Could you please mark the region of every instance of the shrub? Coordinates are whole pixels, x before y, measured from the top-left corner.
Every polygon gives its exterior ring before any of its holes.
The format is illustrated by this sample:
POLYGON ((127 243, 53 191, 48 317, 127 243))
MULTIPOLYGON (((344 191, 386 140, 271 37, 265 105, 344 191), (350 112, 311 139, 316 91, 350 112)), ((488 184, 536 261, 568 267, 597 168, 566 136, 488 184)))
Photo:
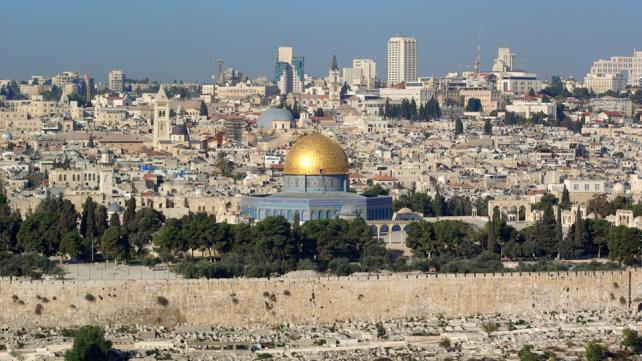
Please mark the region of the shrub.
POLYGON ((42 275, 62 275, 63 271, 54 263, 50 262, 47 257, 35 254, 15 254, 0 252, 0 276, 7 277, 25 277, 33 279, 38 279, 42 278, 42 275))
POLYGON ((157 296, 157 304, 163 306, 163 307, 167 307, 169 304, 169 300, 166 298, 162 296, 157 296))
POLYGON ((93 294, 87 293, 84 298, 86 299, 84 300, 91 302, 95 302, 96 298, 92 295, 93 294))
POLYGON ((448 337, 443 337, 439 343, 439 347, 440 346, 445 349, 449 349, 450 348, 452 344, 451 341, 448 337))
POLYGON ((40 304, 36 304, 34 312, 37 315, 41 315, 43 310, 43 306, 40 304))
POLYGON ((491 321, 488 321, 481 324, 481 328, 490 336, 492 332, 493 332, 497 331, 498 327, 498 326, 495 322, 491 321))
POLYGON ((601 361, 605 359, 607 353, 607 349, 603 346, 599 344, 591 342, 588 342, 585 348, 585 356, 588 361, 601 361))
POLYGON ((387 332, 385 328, 382 323, 383 322, 378 322, 376 325, 377 336, 378 338, 382 338, 386 336, 387 332))
POLYGON ((344 257, 339 257, 331 260, 328 264, 328 270, 332 273, 341 276, 346 276, 358 271, 362 268, 359 264, 351 263, 349 259, 344 257))
POLYGON ((634 354, 638 354, 642 353, 642 338, 637 331, 632 330, 628 328, 623 330, 622 337, 621 345, 627 349, 630 352, 634 354))
POLYGON ((96 326, 83 326, 75 334, 73 346, 64 354, 65 361, 82 361, 86 360, 99 361, 108 361, 112 343, 104 338, 104 331, 100 328, 96 326))

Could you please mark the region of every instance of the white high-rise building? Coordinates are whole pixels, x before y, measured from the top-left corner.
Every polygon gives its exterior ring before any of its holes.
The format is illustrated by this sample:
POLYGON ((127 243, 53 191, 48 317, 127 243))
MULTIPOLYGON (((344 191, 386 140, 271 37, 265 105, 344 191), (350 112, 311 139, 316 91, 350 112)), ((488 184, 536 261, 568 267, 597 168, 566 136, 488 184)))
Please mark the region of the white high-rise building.
POLYGON ((125 75, 123 71, 119 69, 114 69, 109 72, 108 79, 108 88, 112 91, 117 92, 121 92, 124 88, 124 83, 125 75))
POLYGON ((347 83, 352 86, 353 85, 362 86, 370 89, 374 88, 377 76, 376 69, 376 63, 371 59, 353 59, 352 66, 351 68, 343 68, 343 82, 347 83))
POLYGON ((613 74, 618 74, 622 72, 625 72, 628 79, 627 84, 634 86, 642 86, 642 51, 634 51, 633 56, 614 56, 607 60, 600 59, 594 62, 590 70, 590 74, 608 75, 613 74))
POLYGON ((625 88, 627 84, 627 73, 624 71, 617 73, 610 73, 606 74, 602 73, 590 73, 585 76, 584 83, 585 87, 597 94, 601 94, 609 91, 618 92, 625 88))
POLYGON ((293 48, 291 47, 278 47, 277 54, 277 62, 282 62, 290 64, 292 64, 293 52, 293 48))
POLYGON ((387 63, 387 81, 389 85, 405 82, 417 82, 416 57, 416 39, 413 37, 391 37, 388 42, 387 63))
POLYGON ((515 67, 516 61, 516 53, 511 53, 510 48, 498 48, 498 57, 495 59, 493 67, 493 72, 506 72, 513 71, 515 67))

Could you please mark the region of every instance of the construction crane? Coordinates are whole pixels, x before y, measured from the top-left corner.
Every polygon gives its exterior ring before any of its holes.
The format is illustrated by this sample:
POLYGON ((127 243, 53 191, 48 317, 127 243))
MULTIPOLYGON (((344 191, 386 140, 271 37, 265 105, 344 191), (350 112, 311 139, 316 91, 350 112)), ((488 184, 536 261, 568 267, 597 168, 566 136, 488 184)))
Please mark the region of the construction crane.
POLYGON ((481 37, 478 32, 478 39, 476 53, 476 58, 474 64, 460 64, 456 66, 466 68, 473 68, 475 72, 478 76, 480 74, 481 58, 481 37))
POLYGON ((214 79, 219 79, 216 81, 221 82, 222 82, 222 67, 224 63, 223 59, 221 58, 217 58, 211 57, 211 60, 217 64, 218 72, 218 74, 217 75, 212 77, 214 79))

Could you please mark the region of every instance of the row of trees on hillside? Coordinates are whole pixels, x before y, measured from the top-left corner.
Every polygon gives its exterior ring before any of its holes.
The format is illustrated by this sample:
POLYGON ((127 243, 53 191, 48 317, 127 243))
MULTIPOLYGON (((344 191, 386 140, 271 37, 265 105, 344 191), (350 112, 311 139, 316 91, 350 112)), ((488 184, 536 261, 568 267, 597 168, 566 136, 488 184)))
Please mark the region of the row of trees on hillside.
POLYGON ((425 103, 418 106, 414 98, 409 101, 405 99, 402 100, 401 104, 391 104, 387 98, 383 109, 382 110, 380 115, 384 116, 387 119, 407 119, 407 120, 423 122, 433 120, 438 120, 442 114, 438 101, 433 97, 425 103))
POLYGON ((434 197, 422 192, 414 192, 407 194, 403 194, 393 201, 393 209, 395 212, 404 207, 409 208, 416 212, 418 212, 427 217, 450 216, 471 216, 473 208, 476 209, 479 216, 484 216, 488 215, 488 202, 493 197, 482 197, 477 199, 473 202, 469 197, 463 196, 454 196, 446 199, 438 190, 434 197))
POLYGON ((109 220, 107 209, 90 198, 86 198, 81 215, 77 212, 73 204, 61 196, 53 197, 48 195, 24 221, 19 213, 11 211, 4 194, 0 194, 0 252, 23 253, 37 253, 45 256, 66 255, 83 260, 92 260, 96 251, 100 250, 103 255, 109 259, 125 261, 133 257, 143 256, 146 252, 145 247, 151 243, 152 237, 161 227, 165 220, 164 216, 159 212, 150 208, 143 208, 137 211, 135 199, 131 198, 126 203, 126 209, 121 220, 118 214, 114 213, 109 220))
MULTIPOLYGON (((574 217, 578 220, 570 227, 565 237, 562 230, 561 211, 556 216, 553 208, 558 202, 557 198, 549 194, 533 207, 542 211, 542 216, 535 224, 518 231, 507 224, 505 220, 500 219, 499 212, 495 212, 493 218, 480 230, 465 223, 453 221, 441 221, 433 223, 422 221, 413 223, 408 226, 407 246, 418 256, 430 258, 434 256, 467 257, 475 254, 477 248, 514 259, 522 258, 543 259, 575 259, 595 257, 601 257, 607 254, 614 260, 627 264, 637 263, 640 258, 640 250, 642 246, 642 231, 624 226, 613 227, 606 219, 583 219, 579 209, 574 217)), ((414 196, 416 207, 425 204, 424 198, 414 196)), ((434 202, 428 205, 429 210, 434 207, 434 202)))

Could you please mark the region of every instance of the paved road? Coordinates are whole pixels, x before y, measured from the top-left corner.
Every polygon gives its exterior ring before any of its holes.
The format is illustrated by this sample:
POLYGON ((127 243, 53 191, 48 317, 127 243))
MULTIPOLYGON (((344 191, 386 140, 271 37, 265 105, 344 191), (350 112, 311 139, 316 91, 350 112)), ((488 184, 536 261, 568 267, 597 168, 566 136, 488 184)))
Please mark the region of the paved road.
POLYGON ((166 266, 157 266, 152 268, 144 266, 119 265, 100 263, 92 264, 64 264, 60 266, 65 272, 64 278, 70 280, 131 280, 144 279, 148 280, 152 279, 173 279, 180 278, 174 273, 168 270, 166 266))

